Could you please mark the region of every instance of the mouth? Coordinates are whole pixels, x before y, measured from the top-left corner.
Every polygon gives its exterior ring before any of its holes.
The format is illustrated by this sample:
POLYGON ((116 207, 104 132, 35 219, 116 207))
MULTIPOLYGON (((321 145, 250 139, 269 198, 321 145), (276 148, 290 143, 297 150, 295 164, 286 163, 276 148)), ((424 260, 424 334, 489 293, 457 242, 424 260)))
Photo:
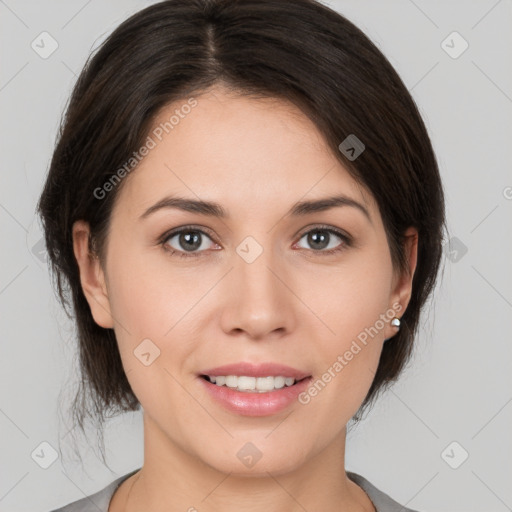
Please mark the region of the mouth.
MULTIPOLYGON (((257 375, 231 374, 225 375, 225 368, 220 372, 212 372, 197 374, 197 380, 214 403, 228 411, 235 414, 250 417, 262 417, 280 413, 296 404, 299 396, 307 389, 313 379, 311 375, 307 376, 295 370, 284 370, 282 366, 280 373, 292 373, 296 376, 271 375, 256 369, 257 375)), ((244 373, 248 373, 246 367, 244 373)))

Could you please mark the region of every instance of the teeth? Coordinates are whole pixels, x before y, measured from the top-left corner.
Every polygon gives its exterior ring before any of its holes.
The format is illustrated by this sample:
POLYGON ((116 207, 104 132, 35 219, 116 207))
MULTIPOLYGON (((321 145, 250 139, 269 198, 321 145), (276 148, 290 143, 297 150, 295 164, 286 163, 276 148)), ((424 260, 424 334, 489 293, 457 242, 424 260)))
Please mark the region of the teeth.
POLYGON ((209 381, 219 386, 224 386, 246 392, 259 392, 261 393, 283 388, 285 386, 291 386, 295 383, 295 379, 290 377, 276 376, 259 377, 241 376, 230 375, 226 376, 208 376, 209 381))

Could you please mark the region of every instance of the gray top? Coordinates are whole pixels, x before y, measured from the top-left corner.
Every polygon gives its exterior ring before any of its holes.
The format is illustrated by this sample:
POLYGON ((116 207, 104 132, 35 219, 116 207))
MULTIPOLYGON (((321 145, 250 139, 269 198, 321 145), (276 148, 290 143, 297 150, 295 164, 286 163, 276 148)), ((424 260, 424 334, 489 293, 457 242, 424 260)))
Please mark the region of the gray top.
MULTIPOLYGON (((103 489, 96 493, 68 504, 61 508, 51 511, 52 512, 108 512, 110 501, 115 491, 122 482, 141 469, 141 467, 129 473, 122 476, 115 480, 103 489)), ((378 489, 361 475, 347 471, 347 476, 354 482, 364 490, 374 505, 377 512, 418 512, 402 506, 386 494, 378 489)))

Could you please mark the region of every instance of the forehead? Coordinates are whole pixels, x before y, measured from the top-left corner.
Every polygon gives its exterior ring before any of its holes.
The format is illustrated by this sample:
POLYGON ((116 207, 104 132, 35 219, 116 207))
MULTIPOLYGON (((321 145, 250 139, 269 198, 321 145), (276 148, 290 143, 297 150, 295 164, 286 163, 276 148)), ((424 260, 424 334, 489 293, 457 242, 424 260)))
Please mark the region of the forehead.
POLYGON ((313 122, 291 103, 275 98, 253 98, 236 95, 221 89, 213 89, 202 95, 177 101, 163 108, 156 117, 149 133, 152 147, 125 180, 116 207, 136 217, 148 207, 166 195, 174 194, 214 201, 224 204, 229 212, 281 209, 300 200, 342 193, 355 199, 374 212, 376 207, 369 192, 357 183, 330 150, 313 122))

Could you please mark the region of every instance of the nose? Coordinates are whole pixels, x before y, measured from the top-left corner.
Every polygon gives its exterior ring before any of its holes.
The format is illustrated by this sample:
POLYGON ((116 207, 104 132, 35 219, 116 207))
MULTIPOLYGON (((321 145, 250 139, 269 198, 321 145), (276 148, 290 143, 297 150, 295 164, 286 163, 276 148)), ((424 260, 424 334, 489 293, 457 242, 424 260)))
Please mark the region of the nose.
POLYGON ((295 309, 300 303, 293 293, 293 277, 280 264, 277 257, 273 257, 272 250, 266 249, 251 263, 238 254, 234 254, 234 266, 224 283, 226 299, 223 303, 221 315, 221 323, 223 331, 231 335, 245 333, 248 338, 255 339, 266 339, 270 337, 281 337, 289 333, 294 329, 296 321, 296 313, 295 309))

